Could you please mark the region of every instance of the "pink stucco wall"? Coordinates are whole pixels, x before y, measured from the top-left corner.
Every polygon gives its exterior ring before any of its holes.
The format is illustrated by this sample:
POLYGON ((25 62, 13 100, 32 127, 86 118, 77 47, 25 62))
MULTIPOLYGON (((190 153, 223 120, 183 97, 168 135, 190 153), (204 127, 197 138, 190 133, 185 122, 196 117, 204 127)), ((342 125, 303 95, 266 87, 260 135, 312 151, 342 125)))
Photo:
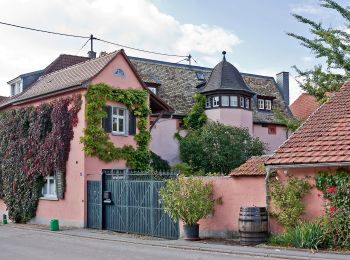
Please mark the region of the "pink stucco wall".
POLYGON ((174 136, 178 131, 178 119, 163 118, 158 120, 153 128, 152 127, 151 134, 152 138, 151 140, 150 147, 151 151, 152 151, 158 155, 163 159, 169 162, 170 166, 180 162, 179 153, 179 145, 178 141, 174 136))
POLYGON ((267 154, 270 154, 274 152, 283 142, 287 140, 287 131, 286 127, 280 126, 276 126, 276 134, 268 134, 268 127, 262 127, 264 126, 258 124, 254 124, 253 129, 253 135, 254 137, 258 137, 261 141, 267 144, 267 148, 268 148, 267 154))
MULTIPOLYGON (((205 181, 212 182, 214 186, 214 198, 222 197, 223 204, 216 206, 214 215, 206 219, 204 219, 199 222, 200 226, 200 237, 204 238, 207 237, 214 237, 229 238, 236 237, 238 234, 239 211, 241 206, 252 206, 265 207, 265 185, 264 176, 254 176, 256 177, 248 176, 230 178, 232 177, 218 177, 202 177, 205 181)), ((181 234, 182 232, 182 225, 180 225, 181 234)))
POLYGON ((237 109, 227 108, 219 108, 215 109, 209 109, 205 111, 206 115, 207 115, 209 120, 216 121, 217 121, 224 124, 239 127, 248 128, 250 134, 252 135, 253 133, 253 115, 252 111, 247 110, 238 108, 237 109))

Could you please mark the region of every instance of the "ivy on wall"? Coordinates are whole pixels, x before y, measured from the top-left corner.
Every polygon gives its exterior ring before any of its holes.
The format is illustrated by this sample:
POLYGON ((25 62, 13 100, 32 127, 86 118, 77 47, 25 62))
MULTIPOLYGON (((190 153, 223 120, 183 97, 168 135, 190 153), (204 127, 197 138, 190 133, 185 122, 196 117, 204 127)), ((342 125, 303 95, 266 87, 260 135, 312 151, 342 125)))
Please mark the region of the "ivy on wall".
POLYGON ((149 111, 148 100, 148 94, 146 90, 126 89, 117 89, 102 83, 89 86, 86 96, 86 108, 87 126, 84 130, 84 136, 80 139, 84 146, 84 151, 87 156, 95 156, 104 161, 109 162, 115 160, 126 159, 128 167, 139 170, 146 170, 149 166, 150 156, 148 147, 151 137, 147 128, 149 111), (134 137, 137 144, 137 149, 130 145, 119 148, 114 146, 105 130, 101 126, 102 120, 107 117, 105 107, 107 101, 122 103, 132 112, 137 119, 137 127, 139 131, 134 137))
POLYGON ((0 181, 3 199, 9 212, 9 217, 13 222, 25 223, 34 217, 36 212, 38 201, 41 195, 44 177, 57 172, 65 173, 70 147, 70 142, 73 138, 73 127, 77 125, 78 119, 77 114, 81 107, 81 95, 76 95, 69 98, 63 98, 35 107, 32 106, 8 111, 0 113, 0 181))

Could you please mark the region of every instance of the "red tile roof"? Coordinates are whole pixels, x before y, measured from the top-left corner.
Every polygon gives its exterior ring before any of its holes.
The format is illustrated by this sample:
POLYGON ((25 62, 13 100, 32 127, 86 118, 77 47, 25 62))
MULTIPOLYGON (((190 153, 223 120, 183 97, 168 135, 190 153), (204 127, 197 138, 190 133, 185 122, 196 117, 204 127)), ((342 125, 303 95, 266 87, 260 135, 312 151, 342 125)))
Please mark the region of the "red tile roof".
POLYGON ((297 118, 302 121, 305 121, 320 105, 317 101, 315 97, 305 93, 303 93, 290 105, 290 109, 291 109, 293 115, 297 118))
POLYGON ((89 57, 78 56, 74 55, 62 54, 57 58, 50 64, 44 69, 43 75, 46 75, 59 70, 63 69, 82 62, 86 61, 90 59, 89 57))
POLYGON ((312 114, 296 132, 276 151, 274 155, 267 160, 266 164, 270 165, 289 164, 321 163, 350 162, 350 80, 344 84, 342 88, 330 98, 328 102, 324 104, 312 114))
POLYGON ((235 177, 240 176, 264 176, 265 174, 265 168, 264 164, 269 157, 269 155, 264 155, 262 156, 254 156, 252 157, 243 164, 237 168, 232 171, 229 176, 235 177))

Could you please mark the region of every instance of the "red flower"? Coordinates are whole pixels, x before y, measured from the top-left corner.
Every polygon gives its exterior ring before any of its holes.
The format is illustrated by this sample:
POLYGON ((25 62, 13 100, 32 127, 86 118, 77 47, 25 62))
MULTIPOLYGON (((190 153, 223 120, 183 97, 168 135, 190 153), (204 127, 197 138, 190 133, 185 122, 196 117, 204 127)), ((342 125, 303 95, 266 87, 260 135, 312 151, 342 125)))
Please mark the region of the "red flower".
POLYGON ((327 188, 326 192, 327 190, 327 193, 335 193, 337 189, 335 188, 337 187, 331 187, 327 188))
POLYGON ((337 209, 335 208, 337 207, 330 207, 329 211, 331 212, 329 213, 335 213, 337 209))

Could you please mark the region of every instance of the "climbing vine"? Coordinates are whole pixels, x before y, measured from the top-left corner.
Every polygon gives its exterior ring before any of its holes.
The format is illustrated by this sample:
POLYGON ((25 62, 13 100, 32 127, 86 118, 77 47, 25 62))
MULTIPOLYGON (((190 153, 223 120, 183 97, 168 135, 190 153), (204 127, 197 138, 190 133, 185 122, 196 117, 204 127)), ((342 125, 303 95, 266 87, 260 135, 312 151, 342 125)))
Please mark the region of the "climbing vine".
POLYGON ((43 185, 43 178, 58 171, 64 173, 66 169, 66 164, 70 149, 70 142, 73 137, 73 127, 77 125, 78 119, 77 114, 81 107, 81 97, 77 95, 67 98, 63 98, 35 107, 31 106, 12 110, 0 113, 0 179, 2 198, 6 205, 9 212, 9 217, 12 221, 23 223, 28 221, 35 216, 39 197, 41 196, 41 189, 43 185))
POLYGON ((148 101, 148 95, 146 91, 133 89, 115 89, 103 83, 89 86, 86 96, 86 108, 87 126, 84 130, 84 136, 80 139, 84 146, 84 151, 86 155, 95 156, 104 161, 109 161, 125 159, 129 168, 144 170, 149 167, 150 156, 148 148, 150 140, 150 134, 147 129, 149 112, 148 101), (134 138, 137 144, 137 149, 130 145, 119 148, 114 146, 105 130, 101 126, 101 121, 108 116, 104 108, 107 101, 118 102, 123 103, 134 115, 137 119, 137 126, 139 131, 134 138))

